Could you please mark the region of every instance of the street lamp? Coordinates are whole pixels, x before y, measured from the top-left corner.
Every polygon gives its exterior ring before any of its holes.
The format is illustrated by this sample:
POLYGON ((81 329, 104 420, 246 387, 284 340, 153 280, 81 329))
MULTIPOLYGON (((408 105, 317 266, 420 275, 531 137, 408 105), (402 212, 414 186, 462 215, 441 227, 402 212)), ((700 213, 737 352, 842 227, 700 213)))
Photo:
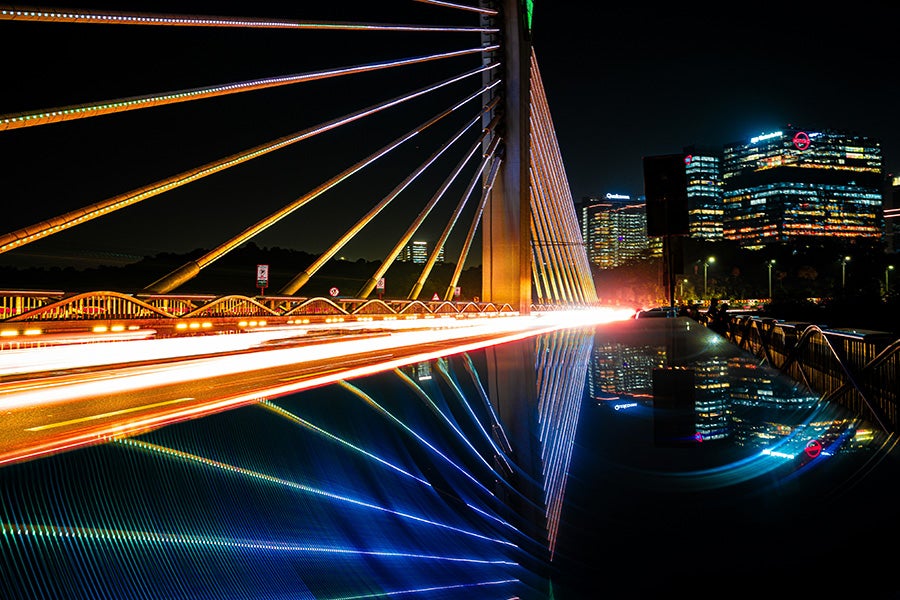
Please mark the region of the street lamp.
POLYGON ((775 259, 769 260, 767 265, 768 269, 768 292, 769 292, 768 296, 771 301, 773 295, 772 286, 772 270, 775 263, 775 259))
POLYGON ((680 298, 683 303, 684 299, 684 284, 688 282, 688 279, 684 278, 679 282, 680 298))
POLYGON ((709 256, 704 263, 704 298, 708 298, 707 289, 707 273, 709 265, 715 262, 715 256, 709 256))
POLYGON ((894 265, 888 265, 885 269, 885 295, 889 294, 889 272, 894 269, 894 265))
POLYGON ((850 261, 851 257, 849 256, 844 256, 841 262, 842 270, 842 289, 846 284, 846 264, 850 261))

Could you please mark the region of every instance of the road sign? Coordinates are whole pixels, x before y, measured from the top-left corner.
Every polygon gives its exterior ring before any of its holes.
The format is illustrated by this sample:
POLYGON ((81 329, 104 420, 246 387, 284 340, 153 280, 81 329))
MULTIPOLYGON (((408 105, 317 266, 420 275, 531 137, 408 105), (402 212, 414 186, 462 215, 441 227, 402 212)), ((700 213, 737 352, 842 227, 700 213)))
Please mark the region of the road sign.
POLYGON ((338 288, 336 287, 331 287, 329 291, 330 296, 335 297, 337 297, 340 293, 338 288))
POLYGON ((257 264, 257 287, 261 288, 265 288, 268 284, 269 266, 268 264, 257 264))
POLYGON ((435 292, 432 298, 432 301, 439 301, 440 299, 439 295, 436 293, 435 292))
POLYGON ((383 277, 379 278, 376 284, 376 289, 380 290, 384 290, 385 288, 385 279, 386 278, 383 277))
POLYGON ((454 292, 454 297, 459 298, 461 295, 461 288, 460 286, 456 286, 454 292))

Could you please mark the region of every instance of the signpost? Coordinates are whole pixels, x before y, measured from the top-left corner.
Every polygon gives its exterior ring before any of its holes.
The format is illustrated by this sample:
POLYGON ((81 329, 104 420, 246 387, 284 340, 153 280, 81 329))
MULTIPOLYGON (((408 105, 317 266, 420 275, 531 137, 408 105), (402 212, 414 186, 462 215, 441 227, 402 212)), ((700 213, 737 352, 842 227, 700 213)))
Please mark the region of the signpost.
POLYGON ((377 280, 376 287, 379 299, 383 298, 385 287, 385 278, 382 277, 377 280))
POLYGON ((260 295, 264 295, 264 290, 268 287, 269 265, 267 264, 257 264, 257 286, 260 291, 260 295))
POLYGON ((338 288, 336 287, 331 287, 329 291, 330 296, 333 297, 337 297, 340 293, 338 288))

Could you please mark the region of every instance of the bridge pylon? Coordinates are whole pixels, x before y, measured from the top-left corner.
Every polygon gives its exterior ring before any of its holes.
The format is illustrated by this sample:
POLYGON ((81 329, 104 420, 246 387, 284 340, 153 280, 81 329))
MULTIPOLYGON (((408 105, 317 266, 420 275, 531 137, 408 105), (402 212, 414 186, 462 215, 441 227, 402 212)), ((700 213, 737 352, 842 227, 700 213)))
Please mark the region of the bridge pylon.
MULTIPOLYGON (((516 307, 521 314, 529 314, 532 300, 532 275, 530 241, 531 208, 529 190, 530 45, 522 2, 518 0, 499 0, 500 12, 504 76, 502 113, 503 159, 482 216, 482 290, 484 300, 516 307)), ((486 96, 485 103, 491 100, 486 96)))

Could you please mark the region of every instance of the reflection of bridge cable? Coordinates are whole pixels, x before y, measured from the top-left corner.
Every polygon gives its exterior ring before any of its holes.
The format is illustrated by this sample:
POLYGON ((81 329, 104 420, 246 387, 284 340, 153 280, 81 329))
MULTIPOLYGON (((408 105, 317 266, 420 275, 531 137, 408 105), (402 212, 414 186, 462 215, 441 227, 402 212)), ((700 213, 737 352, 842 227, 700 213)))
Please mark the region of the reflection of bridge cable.
MULTIPOLYGON (((404 383, 408 385, 415 395, 425 402, 426 406, 444 422, 464 445, 475 455, 478 460, 488 468, 498 483, 502 484, 506 490, 512 494, 525 504, 536 510, 543 511, 545 507, 537 505, 532 498, 527 496, 517 489, 504 477, 499 474, 480 454, 465 434, 457 426, 436 404, 420 385, 414 381, 400 369, 395 369, 395 373, 399 376, 404 383)), ((528 477, 533 477, 524 472, 519 466, 515 465, 516 472, 524 474, 528 477)), ((493 496, 495 494, 480 484, 477 484, 493 496)), ((500 521, 505 525, 515 529, 514 526, 505 521, 500 521)), ((467 477, 472 478, 468 472, 463 471, 467 477)))
MULTIPOLYGON (((511 447, 502 449, 497 444, 481 422, 462 390, 454 374, 449 371, 449 363, 447 357, 436 360, 437 371, 444 381, 453 392, 457 399, 465 408, 468 415, 483 437, 488 443, 493 451, 495 460, 503 467, 507 477, 513 474, 515 470, 510 462, 508 454, 511 454, 511 447)), ((483 462, 487 463, 486 459, 480 458, 483 462)), ((494 421, 492 420, 491 424, 493 429, 494 421)))
MULTIPOLYGON (((373 398, 357 387, 342 379, 337 384, 354 394, 376 410, 380 414, 387 418, 426 447, 431 452, 472 482, 476 486, 491 497, 496 498, 495 494, 465 469, 407 425, 389 411, 384 408, 373 398)), ((496 516, 492 518, 517 531, 517 527, 496 516)), ((403 379, 409 383, 408 377, 403 379)))
MULTIPOLYGON (((307 268, 288 282, 279 292, 285 295, 293 295, 330 259, 363 228, 367 225, 414 180, 426 170, 442 154, 471 128, 480 121, 482 116, 494 108, 495 102, 483 108, 481 112, 471 119, 446 142, 398 185, 362 218, 336 241, 329 249, 324 252, 307 268)), ((479 90, 464 100, 439 115, 417 130, 411 132, 401 140, 406 141, 434 122, 452 112, 466 102, 479 97, 483 90, 479 90)), ((384 152, 380 151, 372 155, 373 159, 381 156, 384 152)))

